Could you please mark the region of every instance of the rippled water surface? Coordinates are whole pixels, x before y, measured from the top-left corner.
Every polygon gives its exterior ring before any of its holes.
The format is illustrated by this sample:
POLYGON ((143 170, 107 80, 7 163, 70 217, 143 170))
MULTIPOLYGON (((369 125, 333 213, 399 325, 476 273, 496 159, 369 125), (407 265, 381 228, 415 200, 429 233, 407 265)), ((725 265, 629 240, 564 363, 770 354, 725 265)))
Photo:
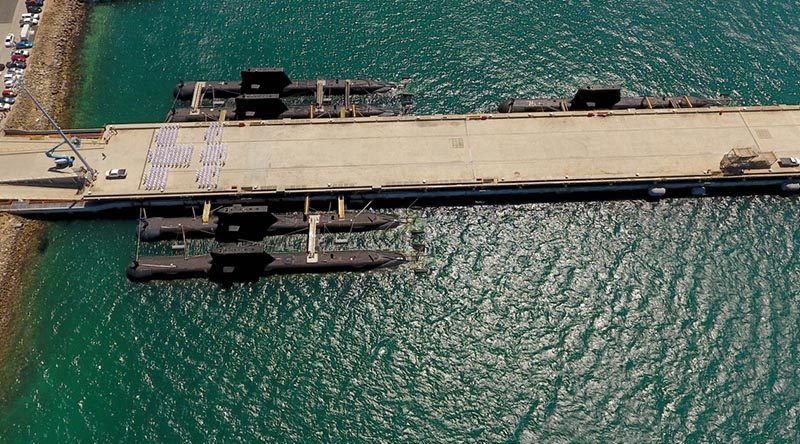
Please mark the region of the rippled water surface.
MULTIPOLYGON (((12 353, 0 372, 0 442, 252 442, 256 441, 335 442, 458 442, 471 441, 578 442, 767 441, 798 442, 800 293, 797 284, 800 209, 795 198, 743 197, 712 199, 482 206, 400 210, 402 216, 424 222, 429 274, 415 274, 410 267, 369 274, 275 277, 227 288, 201 281, 134 285, 125 280, 124 269, 134 251, 134 221, 56 222, 22 307, 12 353)), ((113 122, 160 120, 171 105, 170 91, 177 78, 233 78, 241 66, 282 64, 293 77, 414 77, 419 113, 491 110, 502 97, 567 94, 586 81, 620 82, 632 93, 736 93, 745 103, 799 102, 800 10, 796 2, 612 2, 607 6, 587 2, 457 1, 294 1, 280 2, 132 0, 102 3, 94 9, 83 58, 83 83, 74 116, 77 127, 113 122)), ((348 246, 408 250, 413 246, 408 229, 352 236, 348 246)), ((275 249, 302 249, 301 238, 270 240, 275 249)))

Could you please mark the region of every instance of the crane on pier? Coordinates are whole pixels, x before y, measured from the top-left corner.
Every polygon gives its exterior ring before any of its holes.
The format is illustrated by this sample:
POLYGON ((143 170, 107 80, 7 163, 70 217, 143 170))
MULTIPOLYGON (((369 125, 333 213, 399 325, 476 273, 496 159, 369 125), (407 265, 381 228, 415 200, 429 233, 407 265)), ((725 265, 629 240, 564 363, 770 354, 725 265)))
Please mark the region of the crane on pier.
MULTIPOLYGON (((74 156, 59 155, 53 153, 66 142, 61 142, 49 150, 44 153, 49 158, 54 159, 55 164, 54 169, 63 169, 73 167, 75 158, 74 156)), ((76 138, 72 141, 76 146, 79 144, 79 140, 76 138)))

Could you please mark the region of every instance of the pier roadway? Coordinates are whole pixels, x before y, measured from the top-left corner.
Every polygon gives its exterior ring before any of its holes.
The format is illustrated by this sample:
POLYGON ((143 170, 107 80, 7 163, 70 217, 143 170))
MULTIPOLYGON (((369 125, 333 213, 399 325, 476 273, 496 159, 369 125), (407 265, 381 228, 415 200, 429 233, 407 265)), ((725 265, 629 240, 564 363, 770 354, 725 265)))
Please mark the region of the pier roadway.
MULTIPOLYGON (((746 108, 618 111, 612 114, 562 113, 401 117, 303 121, 226 122, 221 140, 229 153, 214 187, 200 187, 197 181, 208 123, 180 124, 176 145, 194 146, 188 167, 170 168, 165 186, 147 191, 143 179, 151 170, 147 157, 161 124, 107 126, 104 138, 82 141, 82 152, 99 174, 94 184, 81 190, 53 187, 69 183, 74 171, 48 171, 53 162, 42 154, 58 140, 51 137, 13 136, 0 137, 0 199, 7 201, 49 201, 142 200, 167 197, 205 197, 227 195, 298 195, 330 193, 442 190, 552 185, 601 184, 649 181, 654 184, 686 179, 713 180, 719 176, 720 159, 733 148, 751 147, 783 157, 800 157, 800 106, 746 108), (109 180, 104 177, 105 170, 122 167, 129 173, 126 179, 109 180)), ((780 168, 776 162, 770 169, 748 171, 745 176, 780 178, 800 175, 800 168, 780 168)), ((63 146, 57 153, 69 154, 63 146)))

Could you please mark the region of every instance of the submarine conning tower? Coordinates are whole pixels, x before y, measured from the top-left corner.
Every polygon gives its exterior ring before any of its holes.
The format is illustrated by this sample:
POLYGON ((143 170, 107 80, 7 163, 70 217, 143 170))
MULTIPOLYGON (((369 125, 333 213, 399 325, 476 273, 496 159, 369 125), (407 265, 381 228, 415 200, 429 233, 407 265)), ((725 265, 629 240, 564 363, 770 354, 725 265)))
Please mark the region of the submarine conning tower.
POLYGON ((219 98, 224 99, 236 97, 243 94, 273 94, 280 95, 285 88, 293 83, 282 68, 248 68, 240 72, 241 81, 209 81, 205 82, 191 81, 181 81, 174 88, 173 95, 177 100, 188 101, 193 99, 194 92, 199 83, 203 89, 203 98, 219 98))
POLYGON ((621 87, 616 85, 604 86, 589 86, 579 89, 573 97, 570 103, 572 110, 607 109, 611 108, 621 100, 621 87))
POLYGON ((292 84, 291 80, 284 71, 283 68, 248 68, 241 72, 242 85, 241 94, 280 94, 286 87, 292 84))

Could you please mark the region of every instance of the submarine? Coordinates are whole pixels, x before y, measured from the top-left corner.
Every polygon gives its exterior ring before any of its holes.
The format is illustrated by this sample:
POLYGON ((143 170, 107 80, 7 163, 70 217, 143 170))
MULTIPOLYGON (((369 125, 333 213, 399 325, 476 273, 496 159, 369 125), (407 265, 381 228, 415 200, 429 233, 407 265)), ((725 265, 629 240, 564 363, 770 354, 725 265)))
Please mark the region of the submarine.
POLYGON ((406 259, 401 253, 368 250, 320 252, 314 261, 310 261, 307 252, 266 252, 260 245, 230 245, 215 248, 207 255, 187 257, 175 256, 144 256, 131 262, 126 271, 127 278, 135 282, 144 282, 148 281, 205 278, 217 281, 252 281, 264 276, 281 274, 347 272, 356 272, 396 267, 405 263, 406 259))
MULTIPOLYGON (((204 82, 201 94, 202 99, 223 99, 234 98, 244 94, 276 94, 283 97, 312 96, 316 94, 319 84, 322 83, 323 92, 327 95, 343 95, 347 93, 352 95, 385 94, 401 90, 408 82, 408 78, 399 83, 384 82, 362 79, 345 80, 339 79, 297 80, 291 80, 282 68, 249 68, 241 71, 241 81, 222 81, 204 82)), ((180 81, 173 90, 173 97, 180 101, 191 101, 194 97, 194 92, 198 84, 198 81, 180 81)))
MULTIPOLYGON (((270 212, 267 206, 250 206, 234 205, 220 209, 208 218, 208 223, 203 223, 200 218, 186 217, 177 217, 167 218, 159 217, 143 218, 139 221, 138 234, 141 241, 150 242, 179 239, 184 236, 188 238, 215 238, 220 241, 235 240, 243 240, 258 241, 267 236, 301 233, 308 229, 308 221, 304 213, 275 214, 270 212)), ((338 213, 321 213, 317 226, 322 230, 333 233, 386 230, 398 227, 402 223, 396 215, 364 212, 359 213, 345 212, 344 218, 339 218, 338 213)))
POLYGON ((227 105, 220 107, 200 107, 194 110, 190 108, 172 108, 166 116, 166 122, 193 122, 220 121, 224 111, 226 121, 256 120, 327 118, 351 117, 396 116, 405 115, 405 108, 392 108, 361 104, 354 104, 347 106, 340 104, 300 105, 286 105, 277 94, 247 94, 236 97, 234 106, 227 105))
POLYGON ((501 102, 498 106, 498 112, 505 113, 576 111, 642 109, 695 108, 701 108, 719 106, 723 105, 722 101, 708 98, 691 96, 636 96, 622 97, 620 86, 589 86, 579 89, 571 99, 534 98, 530 99, 512 99, 501 102))

